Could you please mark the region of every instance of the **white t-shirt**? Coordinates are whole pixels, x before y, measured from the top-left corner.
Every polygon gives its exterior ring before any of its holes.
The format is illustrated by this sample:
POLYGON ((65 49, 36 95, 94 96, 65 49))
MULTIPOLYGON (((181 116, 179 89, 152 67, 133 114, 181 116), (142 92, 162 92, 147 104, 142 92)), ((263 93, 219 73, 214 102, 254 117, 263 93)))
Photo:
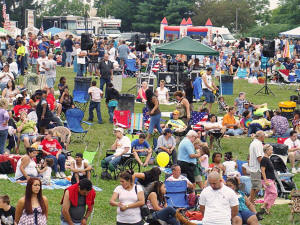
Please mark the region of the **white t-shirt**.
POLYGON ((13 73, 18 74, 18 66, 16 62, 11 62, 13 63, 9 64, 9 71, 13 73))
POLYGON ((231 207, 239 205, 238 198, 234 191, 230 188, 223 184, 221 188, 217 190, 213 190, 211 186, 207 187, 201 192, 199 200, 199 204, 205 206, 205 210, 204 217, 202 221, 204 225, 231 225, 231 207))
POLYGON ((289 138, 285 140, 284 144, 288 146, 288 150, 289 149, 297 147, 300 147, 300 140, 299 139, 295 139, 297 140, 293 142, 291 139, 292 138, 289 138))
MULTIPOLYGON (((211 88, 212 86, 212 76, 211 75, 207 75, 206 73, 206 79, 207 83, 211 88)), ((208 89, 208 88, 204 82, 203 78, 202 80, 202 89, 208 89)))
POLYGON ((231 173, 235 172, 236 170, 236 162, 234 161, 225 161, 224 163, 223 161, 223 166, 224 164, 226 171, 225 169, 225 174, 226 176, 230 174, 231 173))
POLYGON ((128 55, 128 59, 136 59, 138 57, 132 52, 131 51, 128 55))
POLYGON ((258 160, 256 159, 259 157, 264 157, 263 146, 262 142, 257 139, 254 139, 250 145, 249 150, 249 157, 250 155, 249 162, 249 168, 251 172, 256 172, 261 171, 260 166, 260 164, 258 160))
MULTIPOLYGON (((37 177, 38 175, 38 173, 36 169, 36 164, 34 160, 32 159, 31 158, 29 164, 25 167, 25 171, 29 177, 30 176, 37 177)), ((16 171, 15 175, 15 179, 22 178, 20 177, 24 176, 20 169, 21 164, 22 160, 25 157, 23 157, 19 159, 17 163, 16 171)))
POLYGON ((168 177, 166 181, 187 181, 187 184, 192 184, 188 179, 188 178, 182 175, 180 175, 177 179, 173 177, 175 176, 171 175, 172 176, 168 177))
POLYGON ((77 49, 76 50, 77 60, 77 64, 85 64, 86 63, 85 58, 86 57, 81 57, 77 56, 82 52, 85 52, 87 55, 87 51, 82 50, 79 48, 77 49))
POLYGON ((39 66, 39 71, 44 73, 47 71, 43 68, 41 67, 46 67, 46 66, 48 63, 48 57, 42 58, 43 57, 39 57, 37 60, 37 62, 39 66))
POLYGON ((0 83, 4 83, 6 84, 9 82, 7 81, 14 80, 14 77, 12 73, 10 72, 0 72, 0 76, 1 80, 0 78, 0 83))
POLYGON ((94 102, 101 102, 101 94, 103 93, 100 88, 96 87, 97 86, 93 86, 88 89, 88 93, 91 94, 92 98, 90 99, 94 102))
POLYGON ((48 60, 46 63, 46 66, 44 66, 48 69, 51 69, 47 71, 45 71, 45 76, 49 78, 56 78, 56 70, 57 62, 55 60, 51 59, 52 60, 48 60))
POLYGON ((115 60, 116 50, 114 47, 110 49, 108 53, 109 55, 108 59, 110 60, 108 61, 114 62, 115 60))
POLYGON ((44 181, 51 181, 51 177, 52 169, 51 167, 47 166, 47 169, 42 173, 41 174, 42 177, 44 181))
MULTIPOLYGON (((135 190, 135 186, 134 184, 133 188, 129 191, 125 189, 120 185, 115 188, 114 192, 119 194, 118 195, 119 202, 125 205, 131 204, 137 202, 138 200, 137 194, 137 193, 141 192, 143 191, 142 187, 139 185, 137 185, 137 192, 135 190)), ((117 222, 129 224, 132 224, 140 222, 142 220, 141 216, 141 212, 139 207, 135 208, 130 208, 122 212, 118 206, 117 211, 117 222)))
POLYGON ((129 147, 129 151, 126 153, 130 153, 131 151, 131 142, 129 138, 125 136, 124 136, 120 139, 118 139, 117 144, 118 146, 116 150, 114 155, 118 154, 118 155, 122 153, 126 147, 129 147))
POLYGON ((165 87, 164 87, 162 91, 160 87, 157 87, 156 91, 157 93, 157 97, 159 101, 166 100, 167 100, 166 95, 167 94, 169 90, 165 87))
POLYGON ((25 54, 28 54, 29 52, 29 41, 27 40, 23 40, 25 44, 25 54))

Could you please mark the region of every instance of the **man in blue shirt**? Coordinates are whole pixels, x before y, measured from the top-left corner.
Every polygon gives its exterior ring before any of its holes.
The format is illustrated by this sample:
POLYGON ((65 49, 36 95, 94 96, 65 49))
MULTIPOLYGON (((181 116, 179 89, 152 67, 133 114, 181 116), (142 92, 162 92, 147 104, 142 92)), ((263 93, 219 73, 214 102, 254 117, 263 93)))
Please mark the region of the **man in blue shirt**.
POLYGON ((148 163, 152 155, 152 150, 149 144, 145 139, 146 139, 146 135, 142 133, 142 134, 139 135, 139 139, 135 139, 131 144, 133 154, 135 158, 141 166, 147 167, 148 165, 148 163), (146 159, 144 163, 143 164, 139 156, 146 156, 146 159))
POLYGON ((122 69, 123 67, 125 62, 128 58, 128 54, 130 53, 129 48, 126 44, 125 40, 124 42, 123 40, 122 43, 118 48, 118 53, 120 61, 120 65, 122 69))
POLYGON ((69 36, 65 41, 64 43, 66 55, 66 67, 70 67, 72 62, 72 60, 71 53, 73 52, 73 48, 74 44, 72 40, 73 36, 71 35, 69 35, 69 36))
POLYGON ((43 37, 41 45, 40 43, 38 49, 39 47, 39 51, 40 51, 44 50, 47 54, 49 47, 49 43, 47 42, 45 37, 43 37))
POLYGON ((196 153, 193 143, 198 138, 198 134, 194 131, 190 130, 187 134, 185 138, 180 142, 178 149, 178 164, 181 168, 182 173, 186 174, 188 179, 193 183, 195 183, 194 171, 197 163, 197 158, 201 157, 200 153, 196 153))

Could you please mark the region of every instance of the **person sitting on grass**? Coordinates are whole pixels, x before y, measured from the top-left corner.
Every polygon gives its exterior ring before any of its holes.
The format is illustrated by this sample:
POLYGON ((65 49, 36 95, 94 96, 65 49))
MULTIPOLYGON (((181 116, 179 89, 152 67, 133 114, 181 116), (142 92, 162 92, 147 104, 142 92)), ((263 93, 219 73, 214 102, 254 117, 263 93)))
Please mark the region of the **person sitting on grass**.
POLYGON ((227 186, 233 190, 234 190, 238 197, 239 203, 239 210, 238 215, 233 218, 232 219, 232 224, 235 225, 240 225, 244 224, 251 225, 259 225, 258 220, 256 214, 257 213, 255 207, 250 201, 244 193, 239 190, 239 183, 238 179, 236 177, 232 178, 229 178, 226 182, 226 186, 227 186))
POLYGON ((75 158, 75 162, 74 160, 71 164, 71 169, 72 175, 71 182, 72 184, 79 183, 79 181, 85 178, 87 178, 89 181, 91 178, 91 173, 92 167, 88 162, 83 159, 83 154, 81 153, 76 153, 75 158))
POLYGON ((5 225, 12 225, 16 223, 14 223, 15 217, 15 207, 11 206, 10 203, 10 199, 8 195, 1 195, 0 198, 0 224, 5 225))
POLYGON ((149 144, 145 139, 146 139, 146 135, 142 133, 142 134, 139 135, 139 139, 135 139, 131 144, 133 154, 135 158, 141 166, 147 167, 150 159, 152 155, 152 150, 149 144), (146 156, 145 162, 143 164, 140 158, 140 156, 146 156))
POLYGON ((281 116, 281 111, 277 110, 275 112, 275 116, 272 117, 271 122, 271 128, 273 131, 273 135, 276 137, 288 137, 290 132, 289 123, 286 117, 281 116))
POLYGON ((231 136, 235 136, 243 134, 243 130, 241 128, 240 130, 240 125, 238 121, 234 118, 235 113, 235 109, 234 107, 230 107, 228 113, 224 116, 222 125, 226 127, 227 129, 226 134, 231 136))
POLYGON ((37 153, 36 149, 32 148, 26 148, 26 153, 23 157, 18 160, 16 169, 15 178, 16 179, 18 183, 22 183, 26 182, 32 177, 37 177, 38 175, 38 173, 36 169, 36 163, 34 159, 36 157, 37 153))
POLYGON ((153 184, 155 181, 159 181, 160 175, 161 175, 161 171, 159 167, 154 167, 150 170, 139 173, 134 173, 132 177, 133 177, 133 180, 137 179, 137 183, 141 185, 143 188, 146 195, 147 195, 153 186, 153 184))
POLYGON ((172 131, 170 128, 166 128, 163 133, 163 135, 159 136, 157 143, 157 147, 159 154, 160 152, 164 152, 168 153, 168 155, 172 156, 172 160, 173 164, 177 164, 177 160, 176 145, 176 141, 174 137, 173 135, 172 137, 172 131))
POLYGON ((130 153, 131 146, 131 142, 129 138, 125 136, 124 135, 124 129, 122 128, 115 128, 114 131, 114 133, 116 137, 116 139, 114 143, 111 147, 112 150, 115 150, 115 153, 112 155, 108 156, 101 161, 101 167, 104 169, 109 169, 110 171, 114 171, 121 160, 121 156, 127 153, 130 153))

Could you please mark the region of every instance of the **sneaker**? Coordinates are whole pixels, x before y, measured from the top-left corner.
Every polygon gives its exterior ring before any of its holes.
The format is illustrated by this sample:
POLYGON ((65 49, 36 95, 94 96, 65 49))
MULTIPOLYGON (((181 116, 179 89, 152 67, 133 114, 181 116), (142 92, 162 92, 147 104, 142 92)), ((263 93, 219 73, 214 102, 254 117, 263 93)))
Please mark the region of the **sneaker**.
POLYGON ((64 172, 60 172, 60 176, 63 178, 66 178, 66 176, 64 172))
POLYGON ((297 170, 294 168, 292 168, 292 172, 293 174, 297 173, 297 170))
POLYGON ((59 172, 56 172, 55 176, 57 177, 55 178, 60 178, 58 179, 62 178, 59 172))

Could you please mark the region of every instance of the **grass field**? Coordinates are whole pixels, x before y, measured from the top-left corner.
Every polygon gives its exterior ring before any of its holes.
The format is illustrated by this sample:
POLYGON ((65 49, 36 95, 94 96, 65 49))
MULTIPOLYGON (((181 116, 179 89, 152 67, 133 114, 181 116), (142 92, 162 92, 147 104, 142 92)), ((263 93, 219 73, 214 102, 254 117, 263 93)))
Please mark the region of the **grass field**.
MULTIPOLYGON (((278 107, 278 102, 288 100, 290 95, 294 95, 296 87, 292 90, 286 90, 273 85, 270 87, 276 96, 254 95, 254 93, 262 86, 248 84, 247 81, 235 80, 234 83, 234 96, 224 96, 227 104, 232 105, 235 97, 242 91, 247 93, 247 99, 256 104, 268 103, 269 108, 274 109, 278 107)), ((93 225, 110 225, 115 224, 116 218, 116 208, 111 207, 109 204, 109 200, 114 189, 118 185, 118 181, 104 181, 93 177, 93 184, 100 187, 104 190, 96 195, 94 216, 92 222, 93 225)), ((100 125, 95 122, 88 134, 86 139, 89 143, 88 151, 94 151, 99 141, 104 144, 104 149, 108 149, 115 139, 113 135, 112 126, 108 121, 108 115, 104 100, 101 105, 101 110, 104 123, 100 125)), ((60 201, 64 190, 45 190, 44 193, 49 199, 49 214, 48 225, 60 225, 60 209, 61 211, 60 201)), ((233 151, 234 157, 236 156, 240 159, 245 160, 248 153, 249 144, 251 140, 248 138, 224 138, 222 141, 223 151, 233 151)), ((264 219, 261 223, 263 225, 273 225, 277 224, 284 225, 289 224, 288 219, 290 210, 288 205, 283 205, 279 206, 275 206, 272 210, 272 214, 264 219)), ((12 205, 16 204, 18 199, 24 195, 25 188, 23 186, 11 183, 7 181, 0 180, 0 194, 10 194, 12 205)), ((73 78, 75 75, 71 69, 59 68, 58 69, 57 77, 66 76, 68 85, 71 90, 73 90, 74 83, 73 78)), ((83 152, 85 145, 83 140, 79 143, 72 143, 69 149, 75 152, 83 152)), ((135 84, 136 80, 132 78, 123 79, 123 93, 135 84)), ((161 111, 172 111, 175 106, 161 106, 161 111)), ((142 104, 135 104, 135 112, 141 112, 142 104)), ((297 184, 300 185, 300 175, 296 175, 297 184)), ((217 104, 214 104, 213 112, 216 112, 217 104)), ((96 168, 97 174, 100 174, 100 168, 96 168)), ((194 108, 198 108, 201 104, 197 103, 194 108)), ((87 111, 84 116, 87 120, 87 111)), ((24 154, 24 150, 22 146, 22 151, 24 154)), ((98 84, 99 86, 99 80, 97 80, 98 84)), ((276 141, 270 139, 269 141, 276 141)), ((100 157, 103 157, 103 153, 100 157)))

